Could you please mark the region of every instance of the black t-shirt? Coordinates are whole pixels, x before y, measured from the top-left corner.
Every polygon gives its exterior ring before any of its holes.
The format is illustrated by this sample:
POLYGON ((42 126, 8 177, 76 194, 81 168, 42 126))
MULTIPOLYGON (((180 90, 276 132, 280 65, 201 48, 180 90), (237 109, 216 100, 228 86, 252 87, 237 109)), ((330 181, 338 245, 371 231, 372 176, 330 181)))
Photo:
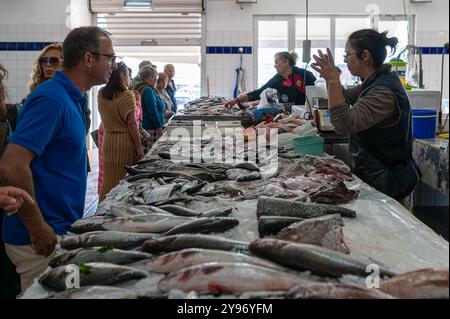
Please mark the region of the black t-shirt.
POLYGON ((277 74, 265 84, 265 85, 258 89, 248 93, 249 101, 259 100, 262 92, 267 88, 272 88, 277 90, 279 95, 279 103, 293 103, 296 105, 305 105, 305 85, 314 85, 316 78, 312 72, 294 66, 292 73, 288 79, 284 79, 281 75, 277 74))

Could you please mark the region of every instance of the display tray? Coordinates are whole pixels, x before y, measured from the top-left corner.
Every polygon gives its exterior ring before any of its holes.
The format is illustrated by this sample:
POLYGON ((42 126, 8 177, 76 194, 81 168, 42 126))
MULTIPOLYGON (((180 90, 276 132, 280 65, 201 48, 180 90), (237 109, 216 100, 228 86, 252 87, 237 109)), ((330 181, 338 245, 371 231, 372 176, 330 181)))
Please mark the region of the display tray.
POLYGON ((252 118, 250 114, 236 115, 184 115, 179 114, 181 115, 176 115, 170 120, 175 121, 192 121, 196 120, 207 121, 241 121, 245 119, 250 119, 252 118))

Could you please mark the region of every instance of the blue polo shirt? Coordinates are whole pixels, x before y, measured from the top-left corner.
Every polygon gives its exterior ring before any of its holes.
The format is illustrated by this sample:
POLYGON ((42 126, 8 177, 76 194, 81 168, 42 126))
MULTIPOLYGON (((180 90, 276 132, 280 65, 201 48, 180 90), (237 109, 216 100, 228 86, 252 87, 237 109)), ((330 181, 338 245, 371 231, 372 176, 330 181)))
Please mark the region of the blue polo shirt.
MULTIPOLYGON (((25 102, 18 119, 18 125, 9 142, 26 148, 36 154, 30 165, 33 177, 36 199, 45 220, 54 230, 56 234, 63 235, 74 221, 82 217, 85 199, 87 176, 87 162, 83 108, 86 98, 66 75, 62 71, 57 71, 54 77, 37 87, 25 102)), ((3 241, 13 245, 27 245, 31 243, 28 232, 18 215, 16 214, 11 216, 4 216, 3 227, 3 241)))

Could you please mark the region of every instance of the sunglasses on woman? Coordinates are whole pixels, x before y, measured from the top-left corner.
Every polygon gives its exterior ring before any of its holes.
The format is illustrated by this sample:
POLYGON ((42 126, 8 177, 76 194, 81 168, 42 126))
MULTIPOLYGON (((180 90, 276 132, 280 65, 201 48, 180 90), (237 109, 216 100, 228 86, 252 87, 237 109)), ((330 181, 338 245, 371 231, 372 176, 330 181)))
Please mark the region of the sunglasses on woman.
POLYGON ((39 59, 39 63, 42 64, 46 65, 49 64, 52 66, 56 66, 63 60, 57 57, 42 57, 40 58, 39 59))

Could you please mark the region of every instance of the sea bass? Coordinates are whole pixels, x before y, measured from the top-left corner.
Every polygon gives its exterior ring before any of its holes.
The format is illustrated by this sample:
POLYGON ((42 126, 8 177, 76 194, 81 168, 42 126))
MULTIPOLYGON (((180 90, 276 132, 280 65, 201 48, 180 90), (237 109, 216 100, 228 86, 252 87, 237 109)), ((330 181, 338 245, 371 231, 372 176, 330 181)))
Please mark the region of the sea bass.
POLYGON ((111 218, 112 217, 101 216, 97 216, 99 217, 94 216, 89 218, 80 219, 76 221, 70 226, 69 231, 73 233, 80 234, 88 232, 105 230, 103 227, 103 223, 110 220, 111 218))
POLYGON ((139 215, 127 217, 124 217, 107 221, 104 222, 103 226, 104 230, 109 230, 125 232, 144 233, 159 233, 167 231, 188 221, 192 220, 191 218, 178 216, 170 216, 163 214, 156 214, 143 215, 139 215))
POLYGON ((405 273, 381 282, 380 286, 380 290, 385 293, 389 294, 398 298, 411 299, 449 299, 449 269, 443 269, 439 270, 431 269, 422 269, 416 271, 405 273))
POLYGON ((145 267, 149 270, 155 272, 168 273, 177 271, 190 266, 212 262, 244 263, 269 268, 281 270, 282 267, 269 261, 255 257, 239 253, 225 251, 205 249, 191 248, 173 252, 156 257, 151 258, 145 267))
MULTIPOLYGON (((302 244, 285 241, 269 239, 258 239, 249 244, 250 252, 262 258, 268 259, 288 267, 305 270, 310 270, 315 273, 338 277, 345 274, 351 274, 359 276, 367 276, 366 267, 370 262, 326 248, 314 245, 306 244, 302 244)), ((380 265, 380 276, 393 276, 396 274, 386 269, 380 265)))
MULTIPOLYGON (((87 263, 79 266, 80 272, 80 286, 99 285, 113 285, 125 281, 135 279, 139 279, 147 277, 147 272, 130 267, 117 265, 108 263, 87 263)), ((43 285, 51 289, 59 291, 67 289, 66 278, 72 273, 67 271, 67 266, 59 266, 61 267, 54 268, 46 272, 39 278, 39 282, 43 285)))
POLYGON ((310 283, 296 287, 291 290, 287 293, 287 298, 292 299, 393 299, 393 297, 378 290, 373 288, 367 288, 351 284, 327 283, 320 283, 310 283))
POLYGON ((270 198, 262 198, 258 200, 257 209, 257 217, 266 216, 285 216, 303 218, 310 218, 333 214, 339 214, 344 217, 356 217, 356 212, 352 210, 338 206, 321 204, 307 204, 284 199, 270 198))
POLYGON ((188 248, 195 248, 212 249, 230 251, 244 251, 248 249, 248 243, 240 241, 232 240, 217 236, 196 234, 181 234, 179 235, 167 236, 148 240, 143 243, 141 250, 148 253, 157 254, 163 252, 168 252, 180 250, 188 248))
POLYGON ((277 235, 277 239, 296 242, 300 243, 316 245, 331 249, 342 253, 349 254, 350 251, 344 239, 343 229, 344 223, 341 216, 338 214, 333 214, 304 220, 293 224, 281 230, 277 235))
POLYGON ((218 208, 214 209, 201 213, 199 217, 226 217, 230 215, 233 211, 233 208, 218 208))
POLYGON ((145 241, 157 237, 157 234, 149 233, 132 233, 128 232, 106 231, 97 231, 81 234, 83 235, 64 237, 61 241, 61 248, 69 250, 82 247, 92 247, 112 245, 115 248, 133 248, 141 245, 145 241))
POLYGON ((182 206, 176 205, 163 205, 158 207, 163 210, 171 213, 175 215, 187 217, 195 217, 200 215, 200 213, 198 213, 192 210, 182 206))
POLYGON ((99 286, 89 286, 77 289, 69 289, 63 292, 53 294, 47 298, 49 299, 137 299, 138 295, 130 290, 122 288, 107 286, 99 286))
POLYGON ((158 287, 162 292, 167 292, 173 289, 178 289, 185 292, 192 291, 199 293, 221 293, 240 294, 249 291, 279 291, 292 289, 295 286, 309 282, 298 276, 263 267, 242 263, 208 263, 185 268, 177 272, 169 274, 159 282, 158 287))
POLYGON ((111 249, 108 247, 96 247, 94 248, 81 248, 69 251, 55 257, 50 261, 49 265, 53 268, 64 265, 72 264, 76 264, 76 265, 94 262, 107 262, 121 265, 130 263, 149 258, 152 256, 144 252, 122 250, 118 249, 111 249))
POLYGON ((172 235, 184 233, 212 233, 223 232, 236 226, 240 223, 237 219, 224 217, 215 217, 211 218, 205 217, 204 218, 200 218, 190 221, 184 223, 171 229, 163 234, 163 236, 167 236, 172 235))

